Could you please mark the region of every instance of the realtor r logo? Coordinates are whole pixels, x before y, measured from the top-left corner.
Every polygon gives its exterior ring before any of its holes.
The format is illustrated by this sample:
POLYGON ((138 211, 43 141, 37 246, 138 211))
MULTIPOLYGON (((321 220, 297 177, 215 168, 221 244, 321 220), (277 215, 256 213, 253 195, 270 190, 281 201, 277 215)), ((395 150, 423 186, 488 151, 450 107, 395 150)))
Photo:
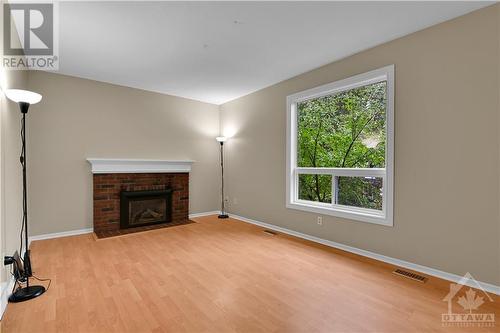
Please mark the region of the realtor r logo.
POLYGON ((21 3, 12 2, 3 4, 3 53, 2 64, 5 69, 31 69, 58 70, 58 65, 58 24, 56 13, 57 3, 45 3, 39 2, 29 3, 23 2, 21 3))

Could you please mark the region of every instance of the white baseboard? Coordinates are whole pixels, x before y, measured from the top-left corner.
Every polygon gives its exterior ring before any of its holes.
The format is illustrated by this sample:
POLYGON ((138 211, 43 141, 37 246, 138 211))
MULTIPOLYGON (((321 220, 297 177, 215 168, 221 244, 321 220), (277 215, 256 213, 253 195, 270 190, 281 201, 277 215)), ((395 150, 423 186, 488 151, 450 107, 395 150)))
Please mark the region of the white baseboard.
MULTIPOLYGON (((41 240, 57 238, 71 236, 84 234, 91 233, 93 232, 93 228, 84 228, 86 229, 82 229, 60 232, 52 233, 39 235, 29 236, 29 243, 36 240, 41 240)), ((189 214, 189 218, 193 218, 212 215, 219 214, 219 211, 210 211, 208 212, 203 212, 199 213, 189 214)))
POLYGON ((57 238, 71 236, 84 234, 91 233, 93 232, 93 228, 84 228, 86 229, 81 229, 68 231, 53 233, 39 235, 29 236, 28 239, 29 243, 36 240, 41 240, 57 238))
POLYGON ((191 219, 192 218, 200 217, 212 215, 217 215, 221 212, 219 211, 208 211, 210 212, 205 212, 189 214, 189 218, 191 219))
MULTIPOLYGON (((279 232, 297 237, 318 243, 335 248, 366 257, 409 269, 446 280, 457 283, 462 280, 463 277, 458 275, 446 272, 425 266, 390 257, 350 246, 313 236, 285 228, 247 218, 233 214, 229 214, 230 217, 248 223, 256 225, 279 232)), ((500 286, 488 283, 478 281, 483 290, 500 296, 500 286)), ((465 284, 471 287, 478 287, 469 279, 465 284)))
MULTIPOLYGON (((43 240, 57 238, 84 234, 91 233, 93 232, 93 228, 84 228, 86 229, 81 229, 61 232, 45 234, 39 235, 29 236, 28 241, 29 239, 29 243, 36 240, 43 240)), ((189 214, 189 218, 194 218, 199 217, 219 214, 219 211, 210 211, 208 212, 203 212, 199 213, 189 214)))
POLYGON ((7 306, 8 302, 8 297, 9 297, 14 286, 15 280, 13 276, 9 276, 7 281, 1 283, 0 292, 0 319, 2 318, 7 306))

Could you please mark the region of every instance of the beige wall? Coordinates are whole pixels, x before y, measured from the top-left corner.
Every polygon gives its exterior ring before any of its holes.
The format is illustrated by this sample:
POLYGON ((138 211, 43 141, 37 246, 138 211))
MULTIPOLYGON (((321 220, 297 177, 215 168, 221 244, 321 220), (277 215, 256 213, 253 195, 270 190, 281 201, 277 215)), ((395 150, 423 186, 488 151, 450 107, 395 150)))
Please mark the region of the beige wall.
POLYGON ((186 159, 195 160, 190 179, 190 213, 216 210, 218 206, 217 194, 219 189, 218 166, 218 147, 214 138, 219 132, 218 106, 175 97, 83 79, 37 71, 29 73, 29 89, 42 94, 44 99, 30 110, 28 122, 28 158, 30 234, 37 235, 92 227, 92 177, 86 157, 164 159, 179 160, 186 159))
POLYGON ((499 51, 498 7, 487 8, 360 53, 225 104, 221 108, 222 126, 225 134, 235 134, 227 144, 227 193, 230 198, 229 211, 236 214, 385 255, 461 275, 468 271, 482 281, 500 285, 499 216, 499 51), (395 173, 394 228, 326 216, 321 227, 315 223, 317 214, 285 209, 285 97, 290 94, 384 66, 395 63, 395 173))
MULTIPOLYGON (((500 168, 500 64, 498 67, 498 75, 497 79, 498 85, 498 103, 497 107, 499 111, 498 114, 498 123, 499 129, 498 134, 499 146, 498 144, 499 152, 499 170, 500 168)), ((498 33, 497 38, 497 51, 500 56, 500 5, 497 5, 497 29, 498 33)), ((499 240, 497 246, 497 250, 500 254, 500 178, 499 176, 499 196, 497 201, 497 205, 499 210, 499 214, 498 233, 498 238, 499 240)), ((497 276, 500 276, 500 255, 499 256, 498 261, 498 265, 497 276)))

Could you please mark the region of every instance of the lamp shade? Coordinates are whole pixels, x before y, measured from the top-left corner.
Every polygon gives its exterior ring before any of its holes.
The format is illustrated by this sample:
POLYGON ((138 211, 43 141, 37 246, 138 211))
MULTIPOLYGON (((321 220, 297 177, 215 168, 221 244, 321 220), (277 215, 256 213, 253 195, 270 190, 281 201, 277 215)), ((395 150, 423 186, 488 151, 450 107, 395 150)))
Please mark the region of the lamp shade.
POLYGON ((37 93, 25 90, 17 89, 8 89, 4 91, 7 98, 17 103, 23 102, 26 103, 31 104, 35 104, 41 101, 42 97, 43 96, 37 93))
POLYGON ((223 136, 218 136, 220 137, 216 137, 217 142, 223 142, 227 141, 227 138, 223 136))

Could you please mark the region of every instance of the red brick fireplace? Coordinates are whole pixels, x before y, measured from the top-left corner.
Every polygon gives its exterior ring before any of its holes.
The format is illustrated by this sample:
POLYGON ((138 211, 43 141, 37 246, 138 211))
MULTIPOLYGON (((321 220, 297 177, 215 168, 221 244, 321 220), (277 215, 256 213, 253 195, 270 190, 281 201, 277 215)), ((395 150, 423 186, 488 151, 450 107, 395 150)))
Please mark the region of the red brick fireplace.
MULTIPOLYGON (((121 160, 88 159, 92 165, 93 179, 93 220, 94 232, 99 238, 189 223, 188 215, 189 209, 189 170, 192 162, 188 161, 186 165, 181 165, 179 161, 121 160), (123 206, 124 194, 128 196, 136 194, 142 198, 149 193, 168 193, 167 209, 158 209, 158 213, 150 209, 144 209, 147 223, 138 226, 132 225, 124 228, 123 221, 128 217, 122 216, 122 223, 120 223, 121 215, 127 214, 128 210, 123 206), (154 220, 157 215, 158 219, 154 220)), ((154 201, 159 201, 153 197, 154 201)))

